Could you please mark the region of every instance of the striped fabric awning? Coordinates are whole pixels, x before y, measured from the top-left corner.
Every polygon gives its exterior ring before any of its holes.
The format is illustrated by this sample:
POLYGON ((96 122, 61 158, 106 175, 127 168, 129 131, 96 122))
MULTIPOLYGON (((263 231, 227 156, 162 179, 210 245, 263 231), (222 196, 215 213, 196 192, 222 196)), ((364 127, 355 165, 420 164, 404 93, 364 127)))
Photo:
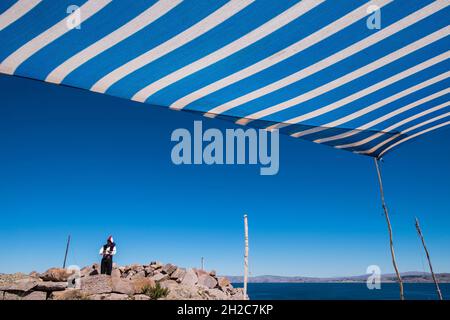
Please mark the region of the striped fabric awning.
POLYGON ((375 1, 349 0, 275 0, 166 0, 162 1, 62 0, 1 0, 0 5, 0 72, 103 93, 153 105, 194 112, 260 128, 279 129, 281 133, 361 154, 378 157, 406 141, 450 124, 449 95, 449 0, 379 0, 375 1))

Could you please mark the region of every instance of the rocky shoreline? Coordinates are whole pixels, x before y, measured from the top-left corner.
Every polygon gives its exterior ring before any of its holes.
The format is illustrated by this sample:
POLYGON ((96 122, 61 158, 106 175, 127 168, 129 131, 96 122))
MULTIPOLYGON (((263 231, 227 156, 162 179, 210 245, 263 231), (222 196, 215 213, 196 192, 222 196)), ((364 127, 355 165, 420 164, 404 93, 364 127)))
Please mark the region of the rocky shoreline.
POLYGON ((136 264, 125 266, 114 266, 111 276, 99 274, 99 265, 95 264, 85 267, 80 270, 71 270, 59 268, 52 268, 42 273, 33 272, 28 275, 22 274, 0 274, 0 300, 244 300, 242 288, 233 288, 228 278, 217 276, 215 271, 182 268, 172 264, 163 264, 159 262, 152 262, 147 265, 136 264))

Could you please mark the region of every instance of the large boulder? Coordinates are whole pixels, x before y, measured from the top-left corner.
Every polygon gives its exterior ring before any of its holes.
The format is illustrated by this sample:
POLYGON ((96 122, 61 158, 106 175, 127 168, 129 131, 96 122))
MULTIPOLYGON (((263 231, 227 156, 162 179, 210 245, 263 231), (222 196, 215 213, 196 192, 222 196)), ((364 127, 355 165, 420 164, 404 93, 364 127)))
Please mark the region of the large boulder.
POLYGON ((228 278, 224 277, 219 277, 218 280, 218 286, 222 289, 226 288, 227 287, 231 286, 231 284, 228 278))
POLYGON ((165 274, 171 275, 176 269, 177 271, 177 266, 176 266, 172 264, 169 263, 165 265, 162 268, 162 272, 167 273, 165 274))
POLYGON ((144 267, 141 265, 137 264, 133 264, 129 266, 131 271, 134 271, 134 273, 137 273, 141 271, 144 271, 144 267))
POLYGON ((233 288, 231 291, 231 295, 230 299, 233 300, 248 300, 248 294, 246 298, 244 295, 243 288, 233 288))
POLYGON ((133 279, 132 282, 134 289, 135 293, 142 293, 143 289, 147 287, 153 287, 155 286, 155 282, 153 279, 149 278, 136 278, 138 279, 133 279))
POLYGON ((222 291, 218 289, 208 289, 204 291, 210 300, 223 300, 227 299, 227 295, 222 291))
POLYGON ((178 283, 176 281, 172 280, 166 280, 161 282, 160 283, 161 287, 166 288, 170 290, 171 289, 175 286, 178 286, 178 283))
POLYGON ((111 273, 111 277, 114 278, 120 278, 121 276, 121 271, 118 269, 113 269, 111 273))
POLYGON ((207 274, 203 274, 198 277, 198 285, 204 286, 211 289, 216 287, 217 285, 217 281, 211 276, 207 274))
POLYGON ((113 290, 112 280, 111 276, 107 275, 97 275, 93 276, 89 276, 81 278, 81 289, 84 294, 89 295, 105 293, 111 293, 113 290))
POLYGON ((209 275, 209 272, 206 271, 202 269, 194 269, 194 270, 196 273, 198 277, 202 275, 209 275))
POLYGON ((87 266, 81 269, 80 272, 82 277, 87 276, 97 275, 100 274, 100 268, 99 264, 92 264, 94 265, 87 266))
POLYGON ((57 291, 61 291, 65 290, 68 286, 68 283, 66 282, 51 282, 48 281, 44 282, 38 282, 34 288, 33 289, 33 290, 38 291, 50 292, 57 291))
POLYGON ((145 275, 146 277, 151 276, 154 274, 154 271, 152 267, 148 266, 144 268, 145 275))
POLYGON ((155 281, 155 282, 159 282, 169 279, 169 275, 168 274, 158 273, 154 275, 149 279, 151 279, 155 281))
POLYGON ((197 300, 202 299, 202 297, 199 293, 198 287, 181 284, 177 286, 172 288, 171 289, 166 297, 165 297, 160 300, 197 300))
POLYGON ((133 278, 134 272, 132 271, 128 271, 130 272, 125 273, 123 277, 128 280, 131 280, 133 278))
POLYGON ((33 278, 23 278, 25 279, 20 279, 6 285, 0 287, 0 290, 4 291, 15 292, 27 292, 34 288, 34 287, 40 282, 33 278))
POLYGON ((177 268, 170 276, 171 279, 176 280, 182 281, 183 278, 186 273, 186 270, 183 268, 177 268))
POLYGON ((142 270, 130 276, 130 279, 145 278, 146 274, 144 270, 142 270))
POLYGON ((188 286, 193 286, 198 282, 198 278, 194 270, 192 269, 188 269, 185 274, 181 282, 181 284, 188 286))
POLYGON ((131 281, 115 277, 112 277, 112 292, 117 293, 129 295, 134 295, 135 291, 133 284, 131 281))
POLYGON ((34 291, 25 295, 22 299, 23 300, 46 300, 47 298, 47 292, 39 291, 34 291))
POLYGON ((70 276, 75 272, 75 270, 69 271, 65 269, 61 268, 51 268, 39 276, 42 280, 46 281, 50 281, 59 282, 67 281, 70 276))

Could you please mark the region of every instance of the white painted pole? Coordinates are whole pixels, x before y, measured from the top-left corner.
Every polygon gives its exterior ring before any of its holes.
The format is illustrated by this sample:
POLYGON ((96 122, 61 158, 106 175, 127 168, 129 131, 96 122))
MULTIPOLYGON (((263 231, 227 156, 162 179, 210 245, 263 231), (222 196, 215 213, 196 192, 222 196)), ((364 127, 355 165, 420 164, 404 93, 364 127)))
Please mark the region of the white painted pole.
POLYGON ((244 299, 248 300, 247 299, 247 292, 248 272, 248 250, 249 252, 248 243, 248 222, 247 215, 244 215, 244 226, 245 238, 244 236, 245 242, 244 261, 244 299))

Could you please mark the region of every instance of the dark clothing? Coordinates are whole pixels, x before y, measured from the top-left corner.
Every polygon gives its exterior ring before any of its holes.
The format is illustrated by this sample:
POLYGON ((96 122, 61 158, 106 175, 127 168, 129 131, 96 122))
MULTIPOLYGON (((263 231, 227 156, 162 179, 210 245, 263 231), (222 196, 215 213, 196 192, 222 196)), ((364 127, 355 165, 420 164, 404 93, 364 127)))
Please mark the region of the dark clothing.
POLYGON ((111 275, 113 263, 112 258, 112 256, 107 255, 109 256, 104 256, 101 261, 101 274, 104 274, 111 275))
POLYGON ((115 247, 115 243, 108 240, 107 244, 103 245, 99 253, 103 255, 103 257, 101 261, 101 274, 104 274, 111 275, 113 264, 113 256, 116 252, 115 247))
POLYGON ((103 251, 106 252, 109 248, 109 252, 113 252, 113 251, 115 247, 115 243, 108 242, 107 244, 103 245, 103 251))

